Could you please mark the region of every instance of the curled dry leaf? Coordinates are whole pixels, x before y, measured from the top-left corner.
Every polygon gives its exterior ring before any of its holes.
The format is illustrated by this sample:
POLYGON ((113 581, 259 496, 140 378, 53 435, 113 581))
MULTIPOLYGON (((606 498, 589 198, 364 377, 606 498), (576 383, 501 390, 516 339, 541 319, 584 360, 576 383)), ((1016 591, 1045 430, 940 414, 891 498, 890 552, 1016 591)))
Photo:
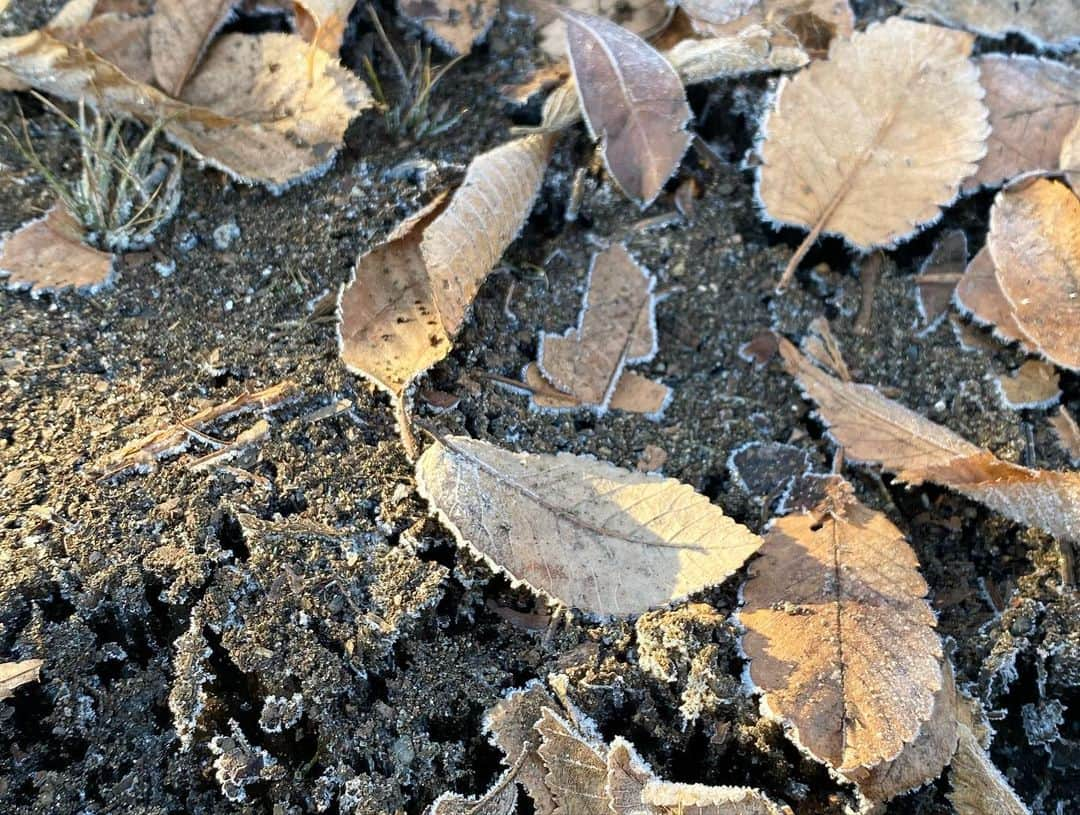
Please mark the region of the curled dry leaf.
POLYGON ((398 0, 398 7, 403 15, 419 25, 442 47, 454 55, 468 54, 475 43, 483 39, 494 21, 499 8, 499 0, 398 0))
POLYGON ((802 257, 821 233, 837 233, 862 250, 893 244, 909 238, 917 227, 939 217, 941 207, 955 198, 961 181, 975 170, 975 162, 984 155, 988 126, 976 69, 967 58, 974 40, 970 35, 892 17, 832 46, 828 61, 813 63, 790 80, 782 80, 774 106, 763 123, 758 192, 764 211, 774 222, 805 227, 811 231, 786 268, 780 286, 786 285, 802 257))
POLYGON ((988 107, 991 129, 985 157, 980 161, 977 172, 963 183, 965 190, 999 184, 1015 176, 1032 171, 1051 171, 1058 168, 1062 146, 1080 111, 1080 71, 1056 61, 1021 55, 988 54, 975 60, 980 72, 980 82, 986 90, 985 103, 988 107))
POLYGON ((950 778, 952 789, 948 795, 957 815, 1031 815, 1029 810, 1011 788, 1006 780, 994 765, 968 725, 961 723, 958 727, 958 746, 951 763, 950 778))
POLYGON ((819 415, 849 460, 880 465, 908 484, 934 483, 951 488, 1016 521, 1043 529, 1054 536, 1073 541, 1080 541, 1080 473, 1031 469, 999 459, 989 451, 975 446, 953 432, 884 397, 871 386, 839 381, 822 371, 786 340, 780 337, 780 349, 788 371, 794 375, 808 397, 817 402, 819 415))
POLYGON ((593 137, 600 141, 605 164, 612 178, 625 193, 644 207, 651 203, 678 166, 692 139, 686 129, 692 115, 679 77, 672 65, 642 39, 609 20, 564 9, 562 14, 567 24, 567 42, 571 65, 585 119, 593 137))
POLYGON ((1011 375, 998 377, 996 381, 999 392, 1006 406, 1013 409, 1046 408, 1057 402, 1061 394, 1059 375, 1053 366, 1037 360, 1029 360, 1024 363, 1011 375))
POLYGON ((953 294, 964 273, 967 263, 967 241, 965 233, 961 230, 953 230, 943 236, 935 245, 915 280, 919 311, 928 329, 936 326, 946 314, 953 298, 953 294))
MULTIPOLYGON (((556 5, 587 14, 605 18, 632 32, 645 37, 663 28, 671 13, 666 0, 561 0, 556 5)), ((531 3, 530 10, 535 15, 540 47, 553 61, 565 60, 567 56, 566 39, 566 25, 554 6, 531 3)))
POLYGON ((990 217, 990 231, 987 242, 994 264, 997 281, 1019 327, 1039 353, 1056 364, 1074 370, 1080 370, 1080 199, 1063 183, 1038 179, 1026 185, 1001 191, 996 198, 990 217))
POLYGON ((1058 445, 1067 456, 1074 467, 1080 467, 1080 426, 1072 415, 1064 407, 1060 407, 1057 411, 1049 420, 1058 441, 1058 445))
POLYGON ((565 604, 602 617, 635 615, 723 581, 757 549, 761 540, 683 483, 626 470, 591 458, 571 455, 516 454, 466 437, 448 437, 427 449, 416 464, 417 488, 458 538, 494 568, 565 604))
MULTIPOLYGON (((187 81, 194 72, 214 36, 232 14, 236 0, 207 0, 203 2, 191 2, 187 0, 156 0, 153 14, 149 19, 149 38, 154 75, 160 88, 173 97, 179 97, 187 81)), ((99 50, 98 55, 105 57, 104 53, 99 50)))
POLYGON ((342 359, 349 367, 400 399, 413 379, 445 356, 479 287, 526 220, 540 186, 554 140, 551 135, 534 135, 504 144, 473 159, 462 184, 449 199, 442 197, 398 226, 385 242, 358 258, 353 279, 342 291, 339 342, 342 359))
POLYGON ((1027 350, 1033 346, 1016 321, 1009 303, 1002 292, 995 273, 993 260, 987 247, 982 247, 968 265, 954 292, 954 299, 959 309, 981 325, 993 326, 995 335, 1007 342, 1018 342, 1027 350))
POLYGON ((554 815, 557 806, 545 780, 546 771, 538 750, 541 738, 532 727, 540 720, 544 708, 558 709, 558 702, 537 679, 522 688, 510 691, 485 715, 484 730, 490 734, 491 740, 503 753, 505 763, 511 756, 523 756, 516 777, 531 797, 536 815, 554 815))
POLYGON ((40 670, 44 662, 39 659, 31 659, 15 662, 8 662, 0 663, 0 701, 12 697, 14 689, 28 683, 39 681, 40 677, 40 670))
POLYGON ((11 288, 29 287, 32 295, 73 287, 92 292, 107 284, 113 272, 113 255, 83 244, 84 230, 62 203, 56 203, 43 218, 25 224, 0 243, 0 273, 8 273, 6 285, 11 288))
POLYGON ((1018 33, 1039 46, 1066 49, 1080 41, 1080 17, 1077 13, 1075 0, 1039 0, 1020 2, 1013 0, 902 0, 903 4, 912 12, 933 17, 947 24, 959 26, 991 38, 1001 38, 1010 33, 1018 33))
POLYGON ((928 588, 918 571, 918 559, 900 531, 885 516, 858 503, 848 482, 835 478, 824 501, 813 511, 776 520, 750 569, 740 615, 751 680, 764 693, 763 708, 792 728, 794 740, 818 759, 843 772, 893 759, 914 740, 933 709, 934 698, 942 685, 942 645, 935 630, 936 618, 925 598, 928 588))

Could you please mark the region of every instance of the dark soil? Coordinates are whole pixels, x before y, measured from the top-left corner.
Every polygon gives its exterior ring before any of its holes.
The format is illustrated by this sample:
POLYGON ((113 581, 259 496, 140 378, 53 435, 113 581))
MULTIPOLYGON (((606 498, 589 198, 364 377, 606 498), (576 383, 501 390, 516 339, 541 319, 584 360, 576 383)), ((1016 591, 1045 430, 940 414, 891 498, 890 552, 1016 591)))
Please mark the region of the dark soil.
MULTIPOLYGON (((460 552, 420 500, 385 397, 340 365, 332 321, 319 318, 318 300, 347 281, 356 255, 458 177, 471 156, 498 143, 530 114, 511 111, 497 91, 538 61, 527 19, 504 10, 487 43, 455 68, 438 99, 469 112, 455 129, 418 144, 391 138, 374 112, 352 125, 345 150, 326 176, 276 197, 187 163, 181 211, 150 251, 124 256, 116 283, 95 296, 0 293, 0 535, 0 660, 43 658, 43 677, 0 705, 0 811, 15 813, 419 812, 444 789, 478 793, 499 773, 499 755, 481 733, 482 713, 506 690, 555 671, 568 675, 570 696, 609 736, 626 735, 658 771, 675 780, 759 786, 805 815, 840 814, 854 794, 790 746, 744 691, 733 623, 739 577, 683 606, 601 626, 575 616, 547 631, 545 608, 460 552), (300 397, 270 414, 272 436, 226 469, 192 473, 186 464, 210 449, 201 443, 152 472, 98 481, 89 465, 126 442, 240 393, 289 379, 299 383, 300 397), (241 234, 225 251, 214 247, 213 231, 233 222, 241 234), (315 411, 343 399, 349 407, 328 419, 315 411), (171 259, 176 271, 164 278, 154 264, 171 259)), ((735 517, 760 531, 769 515, 730 478, 729 452, 748 441, 794 441, 826 469, 833 452, 794 386, 776 364, 757 369, 738 357, 737 347, 768 326, 797 339, 814 317, 827 316, 856 379, 892 388, 900 401, 1011 461, 1065 468, 1042 413, 1003 408, 992 380, 1022 360, 1014 349, 962 351, 948 323, 921 337, 912 278, 940 232, 960 225, 976 249, 983 241, 991 196, 967 198, 914 241, 888 254, 865 337, 852 332, 861 297, 857 265, 838 240, 823 241, 792 291, 778 299, 770 288, 801 234, 769 231, 755 209, 751 173, 737 169, 773 79, 757 78, 694 89, 701 133, 726 162, 712 165, 692 151, 681 174, 703 184, 695 219, 638 229, 638 220, 673 210, 670 193, 643 214, 604 181, 591 179, 578 221, 563 219, 573 170, 589 161, 592 147, 581 130, 563 138, 531 221, 482 289, 453 354, 421 383, 416 410, 434 425, 521 450, 586 452, 633 468, 647 444, 668 452, 664 472, 694 486, 735 517), (535 355, 539 330, 562 330, 576 318, 589 257, 598 244, 619 239, 659 278, 660 354, 642 371, 674 387, 674 401, 658 423, 627 415, 540 414, 485 375, 515 376, 535 355), (438 415, 430 391, 453 395, 457 406, 438 415)), ((847 468, 862 498, 901 526, 917 551, 963 684, 983 700, 997 729, 992 757, 1036 813, 1080 812, 1080 721, 1068 713, 1080 703, 1080 602, 1056 542, 936 487, 906 489, 871 471, 847 468)), ((49 190, 8 145, 0 148, 0 229, 13 229, 49 206, 49 190)), ((29 95, 0 94, 0 122, 17 123, 19 103, 46 163, 70 171, 76 164, 68 130, 29 95)), ((949 813, 944 780, 892 803, 890 813, 949 813)), ((58 4, 26 2, 9 20, 8 31, 43 22, 58 4)), ((369 28, 356 19, 343 56, 354 67, 370 41, 369 28)), ((860 25, 896 11, 892 3, 859 3, 860 25)), ((211 434, 231 439, 251 417, 217 423, 211 434)), ((1080 380, 1067 377, 1064 401, 1080 412, 1080 380)))

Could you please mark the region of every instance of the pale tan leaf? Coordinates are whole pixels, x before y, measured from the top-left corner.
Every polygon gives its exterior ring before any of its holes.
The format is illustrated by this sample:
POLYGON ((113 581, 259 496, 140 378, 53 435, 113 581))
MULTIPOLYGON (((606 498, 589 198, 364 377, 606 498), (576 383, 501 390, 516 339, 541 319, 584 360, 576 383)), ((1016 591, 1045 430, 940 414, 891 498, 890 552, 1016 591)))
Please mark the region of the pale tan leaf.
POLYGON ((1059 446, 1069 458, 1071 464, 1075 467, 1080 467, 1080 426, 1075 419, 1064 407, 1060 407, 1058 411, 1049 419, 1058 441, 1059 446))
POLYGON ((755 789, 744 787, 716 787, 697 784, 685 784, 660 781, 652 781, 645 786, 642 792, 642 800, 649 807, 647 815, 784 815, 784 811, 762 793, 755 789))
POLYGON ((39 681, 40 677, 40 670, 44 662, 39 659, 31 659, 15 662, 8 662, 0 663, 0 701, 12 697, 14 689, 28 683, 39 681))
POLYGON ((942 207, 955 198, 962 180, 975 171, 975 162, 984 155, 988 128, 977 71, 967 58, 974 40, 970 35, 892 17, 832 46, 828 61, 814 62, 794 77, 781 83, 774 106, 763 123, 758 193, 767 214, 774 222, 805 227, 811 231, 785 270, 780 286, 786 285, 806 250, 822 233, 839 234, 861 249, 893 245, 912 236, 919 226, 938 218, 942 207))
POLYGON ((786 516, 774 522, 749 573, 740 615, 751 680, 764 693, 763 708, 790 727, 795 741, 817 758, 842 771, 872 765, 895 758, 906 745, 914 741, 932 712, 934 697, 942 685, 942 645, 935 630, 936 618, 925 598, 928 588, 918 570, 918 559, 901 532, 885 516, 858 503, 849 484, 837 477, 828 490, 826 500, 811 513, 786 516))
MULTIPOLYGON (((609 404, 610 409, 659 417, 671 399, 671 389, 661 383, 656 382, 633 371, 624 371, 619 379, 609 404)), ((583 405, 580 399, 558 390, 545 379, 536 362, 531 362, 524 368, 522 375, 523 383, 531 398, 531 405, 537 409, 558 411, 580 409, 583 405)))
MULTIPOLYGON (((626 29, 641 36, 646 37, 662 28, 671 13, 666 0, 560 0, 554 5, 609 19, 626 29)), ((535 15, 540 47, 554 62, 567 58, 566 39, 566 25, 553 6, 530 4, 530 9, 535 15)))
POLYGON ((1034 526, 1063 539, 1080 541, 1080 473, 1032 469, 1001 460, 988 451, 973 445, 946 428, 885 397, 870 386, 838 381, 815 366, 782 337, 779 346, 788 370, 797 378, 805 393, 818 404, 818 412, 833 439, 844 448, 845 457, 856 462, 878 464, 910 484, 930 482, 951 488, 1018 522, 1034 526))
POLYGON ((514 764, 505 771, 483 795, 474 797, 448 792, 439 796, 426 811, 426 815, 514 815, 517 810, 517 790, 516 777, 524 759, 522 754, 514 764))
POLYGON ((82 228, 63 204, 56 203, 43 218, 25 224, 0 243, 0 273, 8 273, 6 285, 11 288, 30 288, 33 295, 73 287, 92 292, 107 284, 113 272, 113 255, 83 244, 84 233, 82 228))
POLYGON ((582 109, 591 133, 600 142, 606 168, 617 185, 643 208, 652 202, 679 164, 692 139, 686 129, 692 115, 679 76, 668 61, 643 40, 609 20, 572 11, 562 11, 567 27, 568 51, 582 109))
POLYGON ((944 235, 935 245, 915 280, 918 305, 921 316, 929 328, 935 326, 947 312, 955 290, 962 277, 967 265, 967 242, 965 234, 962 230, 952 230, 944 235))
POLYGON ((53 32, 59 40, 84 47, 113 65, 134 82, 150 85, 156 81, 152 62, 150 38, 152 17, 132 17, 116 13, 97 14, 82 26, 53 32))
POLYGON ((542 740, 539 751, 547 770, 545 781, 557 804, 554 815, 611 815, 606 794, 607 769, 606 758, 607 748, 592 735, 581 734, 576 727, 549 708, 544 708, 535 728, 542 740))
POLYGON ((954 299, 957 305, 964 313, 970 315, 978 324, 993 326, 995 335, 1008 342, 1018 342, 1026 349, 1032 349, 1032 344, 1015 320, 1011 306, 1001 290, 995 272, 994 263, 988 248, 984 246, 974 257, 968 265, 954 292, 954 299))
POLYGON ((677 71, 685 84, 694 84, 721 78, 734 77, 749 73, 795 70, 807 64, 810 57, 798 47, 773 44, 762 28, 760 34, 733 36, 717 36, 699 40, 693 39, 683 40, 663 54, 677 71))
POLYGON ((1045 408, 1056 402, 1061 395, 1059 375, 1053 366, 1037 360, 1029 360, 1024 363, 1011 375, 998 377, 996 381, 1001 396, 1007 407, 1014 409, 1045 408))
POLYGON ((385 242, 359 257, 352 281, 342 290, 339 344, 343 361, 400 400, 410 381, 446 355, 482 282, 527 219, 544 174, 555 138, 549 135, 534 135, 504 144, 473 159, 463 182, 448 201, 441 198, 402 224, 385 242))
POLYGON ((939 777, 954 755, 958 739, 957 724, 958 700, 953 668, 947 657, 942 664, 943 684, 935 696, 931 717, 924 723, 917 739, 906 746, 895 759, 866 768, 858 768, 845 772, 846 777, 857 784, 862 795, 871 801, 884 802, 911 790, 921 787, 939 777))
POLYGON ((991 129, 985 157, 980 161, 977 172, 963 183, 966 190, 995 185, 1026 172, 1057 169, 1064 140, 1080 114, 1080 71, 1059 62, 1022 55, 988 54, 977 59, 981 84, 986 90, 985 103, 988 107, 991 129))
POLYGON ((615 244, 608 249, 594 254, 590 266, 583 303, 576 328, 569 329, 563 334, 541 333, 537 363, 544 377, 558 390, 576 397, 582 404, 595 405, 601 411, 606 410, 626 364, 649 361, 657 352, 655 317, 654 279, 649 272, 637 264, 621 244, 615 244))
POLYGON ((948 796, 955 809, 956 815, 1031 815, 1029 810, 1011 788, 1006 780, 992 762, 967 725, 961 723, 958 728, 958 747, 951 764, 950 781, 952 788, 948 796))
POLYGON ((605 790, 611 811, 616 815, 653 815, 653 809, 641 799, 645 785, 656 778, 651 769, 638 756, 631 743, 618 736, 611 743, 607 757, 607 776, 605 790))
POLYGON ((517 780, 524 786, 530 797, 537 815, 553 815, 556 805, 545 779, 546 771, 538 750, 541 736, 532 728, 540 719, 544 708, 556 709, 559 705, 554 698, 539 681, 533 681, 521 689, 513 690, 497 703, 486 715, 484 721, 484 730, 490 734, 491 740, 504 754, 504 763, 508 763, 513 756, 525 755, 517 772, 517 780))
POLYGON ((295 12, 298 33, 308 42, 333 55, 337 55, 341 47, 347 22, 357 0, 297 0, 293 5, 295 12))
POLYGON ((959 26, 991 38, 1002 38, 1009 33, 1018 33, 1038 45, 1063 48, 1073 46, 1080 38, 1080 19, 1075 0, 996 0, 901 0, 911 12, 931 16, 947 24, 959 26))
POLYGON ((679 5, 690 17, 707 23, 719 25, 729 23, 749 13, 761 0, 680 0, 679 5))
POLYGON ((435 42, 455 56, 468 54, 474 45, 485 37, 496 17, 499 7, 499 0, 398 0, 398 8, 405 17, 422 26, 435 42))
POLYGON ((684 5, 693 27, 699 34, 707 36, 726 36, 737 35, 753 26, 762 26, 775 35, 782 37, 793 37, 808 51, 815 52, 827 49, 830 41, 836 37, 847 38, 854 32, 855 16, 848 0, 761 0, 744 15, 724 24, 711 23, 696 16, 684 5))
POLYGON ((634 615, 724 581, 760 544, 760 539, 683 483, 626 470, 595 459, 570 455, 517 454, 466 437, 450 437, 427 449, 416 464, 418 489, 461 542, 471 548, 496 569, 561 602, 599 616, 634 615))
POLYGON ((1080 370, 1080 199, 1064 184, 1044 179, 1037 179, 1026 185, 1003 190, 997 196, 991 212, 987 244, 994 263, 997 280, 1018 325, 1039 353, 1056 364, 1074 370, 1080 370))
POLYGON ((1063 142, 1060 156, 1059 165, 1074 192, 1080 195, 1080 117, 1078 117, 1077 122, 1065 138, 1063 142))
POLYGON ((212 39, 232 14, 236 0, 156 0, 150 23, 150 44, 154 73, 158 86, 171 96, 178 97, 206 51, 212 39))

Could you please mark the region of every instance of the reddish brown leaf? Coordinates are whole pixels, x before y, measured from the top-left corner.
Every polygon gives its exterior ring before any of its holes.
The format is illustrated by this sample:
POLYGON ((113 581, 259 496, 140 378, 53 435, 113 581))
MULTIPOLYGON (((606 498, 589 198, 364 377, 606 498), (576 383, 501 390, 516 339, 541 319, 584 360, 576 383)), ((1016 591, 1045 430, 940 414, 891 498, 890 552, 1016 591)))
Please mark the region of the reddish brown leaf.
POLYGON ((954 299, 960 309, 981 325, 993 326, 995 335, 1008 342, 1019 342, 1024 348, 1031 348, 1031 343, 1016 321, 1011 308, 998 283, 993 260, 987 247, 983 247, 969 263, 954 293, 954 299))

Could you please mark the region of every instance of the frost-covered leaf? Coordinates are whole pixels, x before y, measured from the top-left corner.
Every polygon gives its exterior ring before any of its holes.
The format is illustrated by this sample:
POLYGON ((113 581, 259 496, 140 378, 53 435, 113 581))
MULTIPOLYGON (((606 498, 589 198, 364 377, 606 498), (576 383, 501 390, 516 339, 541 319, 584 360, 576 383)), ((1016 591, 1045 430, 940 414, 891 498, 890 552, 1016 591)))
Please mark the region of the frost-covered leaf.
POLYGON ((651 815, 649 807, 642 800, 642 792, 646 784, 655 779, 653 772, 639 757, 631 743, 618 736, 612 741, 607 757, 607 777, 605 785, 605 792, 614 815, 651 815))
POLYGON ((570 62, 585 118, 591 133, 601 144, 605 165, 613 179, 626 194, 644 207, 651 203, 678 166, 691 140, 686 128, 692 116, 679 76, 669 62, 642 39, 609 20, 573 11, 562 11, 567 27, 567 40, 570 62))
POLYGON ((568 721, 549 708, 545 708, 535 726, 542 739, 539 751, 547 770, 545 781, 557 804, 555 815, 611 815, 606 793, 607 771, 607 747, 592 733, 584 734, 568 721))
POLYGON ((1002 38, 1009 33, 1018 33, 1039 46, 1065 49, 1080 44, 1080 19, 1075 0, 952 0, 902 0, 903 4, 913 13, 931 16, 947 24, 959 26, 988 37, 1002 38))
POLYGON ((967 242, 965 234, 962 230, 952 230, 944 235, 935 245, 915 280, 919 310, 924 321, 929 328, 935 326, 946 314, 953 298, 953 294, 964 273, 967 263, 967 242))
POLYGON ((935 630, 936 618, 925 598, 928 588, 918 571, 918 559, 901 532, 885 516, 858 503, 849 484, 836 477, 822 503, 813 512, 781 517, 771 528, 750 571, 739 616, 744 629, 743 647, 750 659, 750 680, 764 693, 763 708, 792 728, 793 739, 817 758, 842 771, 891 760, 916 738, 932 711, 934 697, 942 685, 942 645, 935 630))
POLYGON ((723 24, 731 22, 750 12, 762 0, 680 0, 679 6, 692 18, 713 24, 723 24))
POLYGON ((6 285, 11 288, 29 288, 34 295, 47 291, 55 291, 71 287, 93 292, 109 282, 113 269, 113 255, 83 244, 84 230, 62 203, 56 203, 44 217, 25 224, 0 243, 0 274, 7 273, 6 285))
POLYGON ((427 811, 427 815, 513 815, 517 810, 517 792, 516 775, 520 766, 520 761, 505 770, 488 791, 477 797, 468 796, 450 792, 443 793, 432 804, 427 811))
POLYGON ((494 21, 499 8, 499 0, 398 0, 398 8, 404 16, 421 25, 436 42, 451 53, 457 55, 468 54, 475 43, 483 39, 494 21))
POLYGON ((761 540, 685 484, 624 469, 584 456, 513 453, 483 442, 455 435, 431 445, 416 463, 417 488, 464 545, 468 545, 494 568, 563 603, 601 617, 636 615, 723 581, 757 549, 761 540))
POLYGON ((646 785, 642 792, 642 800, 647 806, 647 815, 783 815, 784 811, 758 790, 745 787, 712 786, 654 781, 646 785))
POLYGON ((25 684, 38 681, 40 677, 40 670, 44 662, 40 659, 31 659, 15 662, 8 662, 0 663, 0 701, 12 697, 15 689, 25 684))
POLYGON ((551 135, 535 135, 509 142, 476 157, 469 166, 464 181, 448 200, 442 197, 398 226, 385 242, 358 258, 353 279, 342 293, 339 332, 341 355, 347 365, 399 399, 413 379, 447 354, 478 288, 527 219, 540 186, 554 140, 551 135))
POLYGON ((1015 320, 1010 304, 1002 292, 995 273, 993 260, 987 247, 983 247, 969 263, 954 292, 954 300, 960 309, 981 325, 993 326, 995 335, 1008 342, 1018 342, 1027 349, 1031 349, 1031 343, 1015 320))
POLYGON ((513 690, 501 699, 485 716, 484 730, 490 734, 491 741, 503 752, 504 763, 512 762, 514 756, 524 756, 518 769, 517 778, 532 799, 534 810, 538 815, 554 815, 556 807, 555 801, 545 781, 546 771, 538 750, 541 736, 532 728, 540 720, 544 707, 558 709, 558 703, 540 681, 533 681, 523 688, 513 690))
POLYGON ((1060 407, 1056 413, 1049 419, 1057 439, 1059 446, 1065 453, 1074 467, 1080 467, 1080 426, 1072 415, 1064 407, 1060 407))
POLYGON ((1059 376, 1054 367, 1044 362, 1036 360, 1029 360, 1024 363, 1012 374, 999 376, 996 381, 999 391, 1006 406, 1015 409, 1043 408, 1048 407, 1057 401, 1061 394, 1059 376))
POLYGON ((609 19, 626 29, 642 36, 647 36, 663 27, 670 14, 670 8, 665 0, 561 0, 552 5, 529 4, 529 9, 536 17, 540 48, 554 61, 563 60, 567 57, 566 42, 566 24, 558 14, 556 6, 609 19))
POLYGON ((306 41, 312 44, 335 56, 340 50, 349 16, 358 0, 298 0, 293 4, 295 12, 297 31, 306 41))
POLYGON ((118 13, 102 13, 75 27, 57 30, 50 28, 50 32, 59 40, 88 49, 120 70, 132 81, 152 86, 156 81, 151 49, 152 16, 133 17, 118 13))
POLYGON ((760 0, 743 15, 726 23, 714 23, 695 15, 694 10, 697 6, 682 5, 689 17, 693 29, 703 36, 726 36, 737 35, 754 27, 763 27, 777 37, 798 42, 805 50, 818 54, 826 50, 833 38, 849 38, 854 30, 855 17, 848 0, 760 0))
MULTIPOLYGON (((657 416, 662 413, 671 397, 671 389, 633 371, 622 371, 608 406, 612 410, 644 414, 650 416, 657 416)), ((532 406, 537 409, 558 411, 575 410, 585 406, 580 399, 557 389, 546 380, 536 363, 528 363, 522 373, 523 386, 530 396, 532 406)), ((511 387, 517 386, 507 383, 511 387)))
POLYGON ((819 415, 834 440, 844 448, 845 457, 856 462, 878 464, 911 485, 929 482, 951 488, 1018 522, 1037 527, 1061 538, 1080 542, 1080 473, 1032 469, 998 459, 990 451, 977 447, 956 434, 880 394, 874 387, 840 381, 828 375, 799 353, 787 340, 780 338, 780 350, 789 371, 797 378, 807 396, 817 402, 819 415))
POLYGON ((829 60, 814 62, 790 80, 783 80, 762 129, 758 193, 766 213, 774 222, 805 227, 811 231, 786 268, 781 284, 785 286, 807 249, 822 233, 839 234, 860 249, 891 245, 911 237, 920 225, 935 220, 956 195, 962 180, 975 171, 975 162, 984 155, 988 127, 976 68, 967 58, 974 40, 970 35, 892 17, 831 46, 829 60))
POLYGON ((997 195, 990 217, 990 231, 987 240, 998 283, 1020 329, 1039 353, 1056 364, 1074 370, 1080 370, 1080 199, 1063 183, 1038 179, 1026 185, 1003 190, 997 195))
POLYGON ((956 815, 1030 815, 1030 811, 1011 788, 1006 780, 995 766, 968 726, 962 723, 958 727, 958 747, 951 764, 950 781, 952 788, 948 796, 955 809, 956 815))
POLYGON ((976 173, 963 182, 965 189, 996 185, 1024 172, 1057 169, 1064 140, 1080 114, 1080 71, 1059 62, 1022 55, 987 54, 976 60, 982 85, 986 90, 984 101, 988 108, 991 128, 986 155, 980 162, 976 173))
POLYGON ((171 96, 178 97, 187 81, 192 75, 214 36, 230 17, 237 0, 156 0, 150 22, 150 42, 153 68, 158 86, 171 96))
POLYGON ((734 77, 749 73, 795 70, 809 63, 809 57, 801 48, 774 43, 762 28, 755 31, 735 36, 716 36, 703 39, 685 39, 663 53, 686 85, 723 78, 734 77))

